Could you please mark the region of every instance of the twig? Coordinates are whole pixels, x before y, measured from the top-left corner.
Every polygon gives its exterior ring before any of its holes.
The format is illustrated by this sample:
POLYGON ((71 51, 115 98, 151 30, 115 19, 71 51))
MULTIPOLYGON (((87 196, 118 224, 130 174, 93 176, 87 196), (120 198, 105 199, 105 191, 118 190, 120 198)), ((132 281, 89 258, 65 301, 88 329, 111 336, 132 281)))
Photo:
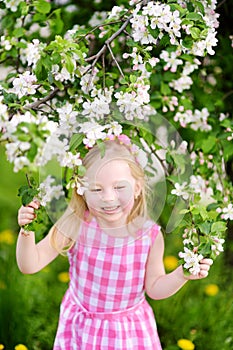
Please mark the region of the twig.
POLYGON ((103 77, 103 90, 105 91, 106 86, 105 71, 105 57, 103 54, 102 59, 102 63, 103 77))
POLYGON ((117 67, 120 72, 121 75, 124 79, 124 74, 120 66, 115 57, 111 48, 109 44, 107 45, 109 52, 110 50, 110 53, 117 67))
POLYGON ((53 98, 57 93, 59 91, 60 91, 58 87, 57 87, 46 96, 45 97, 34 102, 25 106, 24 109, 28 110, 32 109, 36 109, 42 104, 53 98))
POLYGON ((109 38, 107 39, 105 43, 96 55, 94 55, 86 59, 86 62, 91 62, 89 61, 94 60, 92 63, 90 68, 92 71, 91 75, 88 82, 88 86, 90 86, 92 77, 93 75, 94 68, 97 62, 102 55, 104 55, 104 54, 106 50, 114 39, 122 33, 125 29, 133 16, 134 15, 130 15, 120 28, 109 38))
POLYGON ((233 90, 230 90, 230 91, 226 93, 223 97, 223 101, 224 100, 229 97, 229 96, 233 94, 233 90))
POLYGON ((30 179, 28 173, 26 173, 26 177, 29 187, 32 188, 32 183, 31 185, 30 179))
POLYGON ((216 7, 217 9, 223 5, 227 0, 222 0, 216 7))

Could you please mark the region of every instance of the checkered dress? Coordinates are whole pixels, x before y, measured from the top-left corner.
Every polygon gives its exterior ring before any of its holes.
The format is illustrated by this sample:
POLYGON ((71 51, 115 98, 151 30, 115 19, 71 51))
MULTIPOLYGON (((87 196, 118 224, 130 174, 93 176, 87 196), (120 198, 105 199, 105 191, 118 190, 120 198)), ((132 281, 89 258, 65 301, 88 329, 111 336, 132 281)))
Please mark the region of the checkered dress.
POLYGON ((144 223, 143 229, 138 231, 136 236, 130 236, 122 238, 114 238, 101 230, 94 218, 90 223, 85 222, 82 224, 78 241, 68 254, 70 265, 70 285, 62 301, 58 328, 54 346, 54 350, 156 350, 162 350, 160 343, 153 312, 151 308, 145 299, 144 288, 145 268, 149 250, 159 231, 159 227, 149 220, 144 223))

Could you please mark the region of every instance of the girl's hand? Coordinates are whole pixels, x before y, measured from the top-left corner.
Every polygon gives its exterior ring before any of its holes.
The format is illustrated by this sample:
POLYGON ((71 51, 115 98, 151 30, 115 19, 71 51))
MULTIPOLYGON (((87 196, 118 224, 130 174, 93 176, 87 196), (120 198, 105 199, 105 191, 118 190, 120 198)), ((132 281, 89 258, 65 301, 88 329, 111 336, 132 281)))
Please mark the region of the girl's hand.
POLYGON ((207 277, 211 266, 213 264, 213 260, 208 258, 205 258, 200 261, 200 272, 196 275, 185 276, 186 279, 191 280, 196 280, 200 279, 205 278, 207 277))
POLYGON ((19 226, 23 226, 28 224, 32 222, 36 217, 35 209, 38 209, 40 205, 41 204, 37 201, 32 201, 32 202, 27 205, 28 206, 21 206, 18 212, 18 222, 19 226))

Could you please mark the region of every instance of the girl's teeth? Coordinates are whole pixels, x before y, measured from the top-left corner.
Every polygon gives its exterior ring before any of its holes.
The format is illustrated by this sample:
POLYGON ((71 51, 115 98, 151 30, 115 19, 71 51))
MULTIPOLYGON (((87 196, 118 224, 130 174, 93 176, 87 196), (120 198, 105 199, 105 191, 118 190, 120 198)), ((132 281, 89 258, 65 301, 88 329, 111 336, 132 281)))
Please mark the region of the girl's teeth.
POLYGON ((106 208, 102 208, 107 211, 111 211, 117 209, 117 207, 110 207, 106 208))

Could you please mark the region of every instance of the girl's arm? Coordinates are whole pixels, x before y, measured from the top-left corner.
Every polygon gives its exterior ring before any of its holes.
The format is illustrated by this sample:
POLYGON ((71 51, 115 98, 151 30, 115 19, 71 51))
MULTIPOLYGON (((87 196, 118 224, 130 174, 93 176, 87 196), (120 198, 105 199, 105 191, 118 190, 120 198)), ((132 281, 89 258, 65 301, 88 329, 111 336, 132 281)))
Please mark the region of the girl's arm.
POLYGON ((182 265, 170 273, 166 275, 163 262, 164 246, 164 241, 161 231, 156 238, 154 243, 150 251, 148 258, 146 269, 145 284, 145 288, 146 292, 150 298, 155 299, 163 299, 168 297, 174 294, 189 280, 199 279, 207 277, 209 269, 212 264, 212 259, 203 259, 201 262, 201 269, 200 273, 196 276, 192 275, 188 276, 184 276, 183 269, 182 265))
MULTIPOLYGON (((35 240, 35 236, 34 232, 25 232, 23 228, 21 228, 18 238, 17 242, 16 253, 16 258, 18 266, 21 272, 27 274, 32 274, 37 272, 41 270, 58 256, 58 252, 50 245, 50 233, 46 237, 36 244, 35 240)), ((37 202, 33 201, 27 206, 23 206, 19 209, 18 216, 18 222, 20 226, 27 224, 33 221, 35 217, 34 209, 38 209, 39 205, 37 202)), ((64 243, 64 237, 60 237, 62 238, 64 243)))

